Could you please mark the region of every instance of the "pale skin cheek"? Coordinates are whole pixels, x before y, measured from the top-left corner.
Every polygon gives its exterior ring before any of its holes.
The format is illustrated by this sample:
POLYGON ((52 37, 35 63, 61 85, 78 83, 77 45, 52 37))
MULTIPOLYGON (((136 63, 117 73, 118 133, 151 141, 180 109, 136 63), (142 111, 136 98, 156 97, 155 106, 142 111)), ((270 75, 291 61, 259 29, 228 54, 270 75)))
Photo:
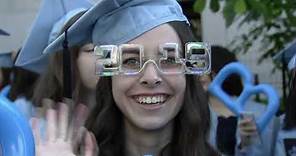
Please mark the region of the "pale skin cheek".
POLYGON ((81 53, 77 60, 78 71, 79 69, 81 79, 84 85, 89 88, 91 89, 95 89, 92 87, 95 86, 98 80, 98 78, 95 74, 95 63, 94 59, 90 55, 86 53, 81 53))

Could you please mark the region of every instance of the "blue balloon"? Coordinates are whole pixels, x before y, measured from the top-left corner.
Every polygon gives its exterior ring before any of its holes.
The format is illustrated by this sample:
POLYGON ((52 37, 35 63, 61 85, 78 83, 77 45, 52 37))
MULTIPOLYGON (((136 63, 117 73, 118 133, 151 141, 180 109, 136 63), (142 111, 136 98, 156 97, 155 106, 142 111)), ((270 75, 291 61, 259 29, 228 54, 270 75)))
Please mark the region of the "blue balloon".
POLYGON ((2 95, 0 95, 0 122, 1 126, 0 131, 0 154, 4 156, 35 156, 35 147, 33 135, 29 124, 27 120, 17 109, 12 102, 2 95))
POLYGON ((260 93, 264 93, 268 99, 268 103, 267 108, 264 114, 260 116, 260 117, 256 122, 257 125, 260 133, 261 133, 270 121, 277 111, 279 107, 279 97, 275 90, 271 86, 266 84, 262 84, 255 86, 253 84, 253 79, 251 74, 246 67, 239 63, 230 63, 220 70, 220 71, 210 85, 208 89, 211 94, 215 96, 224 103, 226 107, 227 107, 238 116, 244 111, 244 106, 249 98, 253 95, 260 93), (243 90, 239 97, 235 101, 228 95, 222 90, 222 85, 224 81, 227 77, 232 74, 237 74, 241 76, 244 86, 243 90))
POLYGON ((8 97, 9 92, 11 87, 10 85, 6 85, 0 92, 0 96, 8 97))

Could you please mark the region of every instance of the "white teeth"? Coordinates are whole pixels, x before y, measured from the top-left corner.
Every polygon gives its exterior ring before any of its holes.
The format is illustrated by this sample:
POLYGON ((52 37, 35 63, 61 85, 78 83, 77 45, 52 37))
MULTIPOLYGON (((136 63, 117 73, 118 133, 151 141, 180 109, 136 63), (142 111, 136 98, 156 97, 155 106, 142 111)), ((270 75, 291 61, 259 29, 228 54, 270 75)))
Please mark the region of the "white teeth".
POLYGON ((151 97, 147 97, 146 99, 145 97, 145 102, 149 104, 151 103, 151 97))
POLYGON ((158 101, 160 100, 157 100, 157 97, 152 97, 152 103, 156 103, 158 101))
POLYGON ((162 103, 166 100, 166 96, 162 95, 158 95, 160 96, 139 96, 135 99, 141 104, 151 104, 162 103))

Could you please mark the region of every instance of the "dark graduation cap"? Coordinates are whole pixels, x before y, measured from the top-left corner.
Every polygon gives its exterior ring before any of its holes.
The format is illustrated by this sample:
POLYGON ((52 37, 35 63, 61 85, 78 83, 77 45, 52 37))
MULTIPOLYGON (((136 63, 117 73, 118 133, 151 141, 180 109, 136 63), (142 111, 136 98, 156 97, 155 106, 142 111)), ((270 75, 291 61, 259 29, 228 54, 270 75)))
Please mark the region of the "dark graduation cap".
POLYGON ((0 30, 0 35, 6 36, 10 36, 11 35, 7 32, 1 29, 0 30))
MULTIPOLYGON (((286 47, 273 57, 274 60, 278 62, 282 62, 283 66, 282 67, 282 84, 283 90, 282 88, 283 94, 283 99, 287 99, 286 88, 287 90, 287 84, 286 79, 285 72, 287 68, 286 68, 287 66, 289 71, 290 70, 295 69, 296 63, 295 64, 296 58, 296 38, 295 40, 285 46, 286 47)), ((289 80, 289 77, 288 78, 289 80)))
POLYGON ((285 46, 285 48, 272 58, 276 61, 283 61, 283 63, 288 64, 292 58, 296 53, 296 38, 295 40, 285 46))

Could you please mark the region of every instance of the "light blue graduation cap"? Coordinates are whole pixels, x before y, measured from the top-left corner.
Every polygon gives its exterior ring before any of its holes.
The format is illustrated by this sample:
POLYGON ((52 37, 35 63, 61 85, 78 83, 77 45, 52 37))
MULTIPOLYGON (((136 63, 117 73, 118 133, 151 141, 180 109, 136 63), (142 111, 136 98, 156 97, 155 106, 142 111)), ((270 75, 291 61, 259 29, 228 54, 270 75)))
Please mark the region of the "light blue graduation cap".
MULTIPOLYGON (((187 18, 184 15, 181 8, 176 0, 101 0, 91 8, 68 29, 67 34, 67 39, 70 47, 83 42, 91 42, 97 45, 108 44, 118 44, 125 43, 156 27, 162 24, 172 21, 184 21, 188 22, 187 18)), ((44 50, 44 54, 54 52, 62 49, 62 45, 65 38, 65 34, 60 36, 44 50)))
POLYGON ((48 56, 41 53, 50 42, 51 42, 61 33, 65 23, 80 14, 84 12, 93 5, 90 0, 43 0, 42 4, 34 23, 29 34, 26 39, 25 43, 16 61, 16 65, 24 68, 41 74, 46 67, 48 63, 48 56))
POLYGON ((296 38, 295 40, 288 44, 287 45, 283 50, 273 57, 274 60, 277 61, 283 61, 283 63, 288 64, 288 63, 291 59, 296 53, 296 38))
POLYGON ((4 67, 5 68, 11 68, 13 65, 13 61, 11 57, 12 52, 0 52, 0 68, 4 67))

